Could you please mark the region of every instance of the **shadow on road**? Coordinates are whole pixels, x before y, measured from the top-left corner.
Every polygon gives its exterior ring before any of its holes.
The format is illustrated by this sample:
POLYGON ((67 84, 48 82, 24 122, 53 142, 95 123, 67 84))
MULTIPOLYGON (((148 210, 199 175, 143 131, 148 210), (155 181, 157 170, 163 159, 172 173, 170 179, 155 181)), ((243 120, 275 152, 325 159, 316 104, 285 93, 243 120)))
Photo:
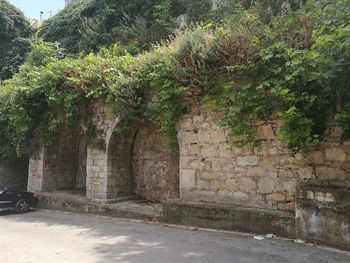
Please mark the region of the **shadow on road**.
POLYGON ((29 212, 25 213, 19 213, 17 212, 13 209, 0 209, 0 217, 4 216, 8 216, 23 215, 30 213, 35 213, 40 211, 37 210, 30 210, 29 212))
POLYGON ((57 213, 46 211, 33 211, 22 215, 11 211, 0 212, 0 226, 3 218, 9 219, 13 222, 33 224, 40 228, 61 227, 67 231, 77 229, 82 237, 92 237, 97 240, 91 248, 91 254, 98 255, 99 261, 93 261, 97 263, 114 262, 125 262, 134 263, 147 262, 158 263, 173 262, 210 263, 214 262, 255 263, 272 263, 276 262, 293 263, 309 263, 313 262, 324 263, 341 263, 350 262, 350 257, 344 254, 322 249, 314 246, 296 244, 283 240, 256 240, 234 234, 214 232, 194 231, 170 227, 158 226, 115 219, 83 215, 63 213, 57 213))

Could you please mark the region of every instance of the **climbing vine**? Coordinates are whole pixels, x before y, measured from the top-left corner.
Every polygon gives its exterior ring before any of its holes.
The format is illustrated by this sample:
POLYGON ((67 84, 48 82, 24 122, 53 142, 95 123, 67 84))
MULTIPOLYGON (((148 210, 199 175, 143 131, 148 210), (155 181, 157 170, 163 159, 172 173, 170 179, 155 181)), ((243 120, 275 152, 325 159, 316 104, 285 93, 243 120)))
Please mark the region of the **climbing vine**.
MULTIPOLYGON (((177 34, 150 51, 132 56, 126 46, 116 45, 101 49, 98 53, 74 58, 66 57, 59 45, 36 41, 26 62, 12 79, 7 81, 0 93, 0 142, 2 155, 16 151, 18 155, 28 154, 33 145, 40 143, 47 145, 54 142, 61 131, 81 118, 81 113, 88 109, 95 100, 103 101, 114 107, 115 114, 121 118, 126 127, 135 120, 151 121, 169 135, 170 143, 176 141, 176 121, 192 104, 207 103, 226 113, 220 123, 231 130, 229 137, 236 144, 258 143, 253 122, 257 120, 279 118, 282 124, 278 131, 278 137, 294 151, 307 151, 308 146, 321 140, 327 121, 332 117, 342 126, 344 139, 350 138, 350 27, 348 19, 350 12, 349 4, 344 0, 326 1, 309 1, 299 9, 288 8, 279 14, 269 13, 259 4, 251 5, 248 9, 241 5, 237 6, 232 15, 217 23, 195 25, 177 34)), ((84 124, 89 130, 94 131, 89 122, 84 124)), ((86 123, 92 118, 84 117, 86 123)))

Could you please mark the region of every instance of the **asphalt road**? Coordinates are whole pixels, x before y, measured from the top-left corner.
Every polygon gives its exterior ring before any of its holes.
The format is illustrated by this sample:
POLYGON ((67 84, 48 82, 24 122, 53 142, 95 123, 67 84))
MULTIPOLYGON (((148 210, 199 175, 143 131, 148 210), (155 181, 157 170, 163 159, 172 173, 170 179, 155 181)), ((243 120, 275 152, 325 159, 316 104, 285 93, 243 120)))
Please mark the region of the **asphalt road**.
POLYGON ((7 212, 0 212, 0 261, 15 263, 56 263, 69 262, 96 263, 100 262, 107 263, 115 262, 122 263, 170 263, 174 262, 227 263, 272 263, 276 262, 287 263, 350 263, 350 255, 345 253, 304 244, 298 244, 285 240, 272 239, 256 240, 248 236, 232 233, 190 230, 185 228, 148 224, 138 222, 91 216, 43 211, 35 211, 30 213, 21 215, 7 212))

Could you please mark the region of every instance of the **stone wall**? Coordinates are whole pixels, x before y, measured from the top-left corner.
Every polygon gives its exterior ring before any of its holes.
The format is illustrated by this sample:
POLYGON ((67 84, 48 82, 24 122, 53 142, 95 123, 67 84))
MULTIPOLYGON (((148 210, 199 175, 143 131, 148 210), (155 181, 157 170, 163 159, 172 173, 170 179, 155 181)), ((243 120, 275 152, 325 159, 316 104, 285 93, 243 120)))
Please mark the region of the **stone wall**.
POLYGON ((98 131, 98 143, 86 143, 81 129, 74 129, 63 134, 56 146, 44 149, 30 160, 29 189, 36 191, 48 191, 66 189, 83 189, 86 182, 87 196, 90 200, 103 201, 110 201, 135 194, 147 199, 155 200, 180 199, 184 202, 200 202, 295 211, 295 195, 298 185, 306 181, 315 181, 325 184, 329 182, 350 186, 350 142, 340 144, 341 130, 335 126, 329 125, 321 146, 313 150, 306 158, 299 154, 293 155, 276 137, 276 131, 281 123, 275 120, 254 123, 260 143, 257 147, 232 148, 232 144, 227 141, 228 130, 219 127, 218 122, 223 115, 201 106, 194 107, 178 121, 179 156, 171 156, 166 145, 166 136, 159 132, 156 128, 144 123, 136 123, 126 134, 118 135, 115 131, 119 124, 119 119, 114 117, 109 107, 101 103, 94 105, 93 119, 98 131), (85 171, 88 177, 85 181, 85 171))
POLYGON ((349 172, 350 150, 350 144, 346 143, 342 145, 339 144, 339 129, 334 126, 330 126, 326 133, 326 139, 319 149, 312 151, 306 159, 300 154, 294 155, 275 138, 276 131, 280 124, 278 121, 262 122, 256 122, 257 136, 261 144, 255 148, 248 146, 230 149, 232 144, 226 141, 227 131, 217 125, 222 114, 209 111, 202 107, 196 107, 179 121, 178 132, 180 151, 180 195, 182 200, 194 202, 210 202, 214 203, 286 210, 295 210, 295 194, 297 185, 303 181, 316 180, 320 182, 337 181, 343 184, 349 184, 350 178, 349 172))
POLYGON ((29 160, 27 159, 16 159, 12 160, 1 160, 0 165, 0 184, 6 185, 19 190, 25 190, 27 185, 28 173, 28 168, 29 160))
POLYGON ((75 189, 78 170, 79 152, 78 154, 79 144, 79 139, 77 142, 76 138, 69 138, 69 135, 66 137, 62 135, 58 144, 51 147, 46 148, 45 154, 44 165, 45 180, 43 182, 43 188, 49 191, 56 190, 60 190, 75 189))
POLYGON ((133 148, 132 165, 135 184, 135 192, 137 195, 150 200, 165 200, 179 197, 179 158, 178 153, 171 153, 167 145, 168 141, 166 135, 162 133, 154 127, 150 126, 146 126, 139 129, 136 134, 133 144, 133 148))
POLYGON ((132 171, 132 149, 135 131, 131 130, 126 133, 121 135, 114 133, 109 144, 108 151, 108 170, 107 193, 107 198, 110 199, 134 195, 134 177, 132 171))
POLYGON ((179 119, 177 127, 179 152, 172 156, 166 145, 167 137, 149 123, 139 122, 132 123, 130 130, 122 135, 114 131, 120 126, 120 119, 115 117, 110 108, 103 104, 95 104, 93 118, 98 132, 96 140, 85 141, 83 130, 78 128, 63 132, 55 146, 43 148, 30 158, 29 167, 28 190, 39 192, 73 189, 83 189, 86 182, 86 195, 89 200, 106 203, 122 201, 137 196, 150 200, 162 201, 164 205, 164 215, 167 222, 235 230, 250 231, 261 233, 277 233, 285 236, 301 238, 312 241, 330 240, 327 244, 349 250, 349 222, 350 156, 350 141, 340 143, 342 129, 329 123, 324 135, 324 140, 317 148, 313 148, 306 157, 299 154, 293 155, 276 137, 276 132, 282 123, 276 119, 268 121, 256 121, 254 125, 259 143, 257 147, 246 146, 242 148, 232 147, 232 143, 227 141, 228 131, 217 124, 224 115, 201 106, 195 106, 179 119), (312 188, 304 188, 305 184, 312 188), (86 170, 86 181, 84 175, 86 170))
POLYGON ((69 130, 65 130, 60 134, 59 139, 55 144, 49 147, 41 147, 36 153, 32 154, 29 164, 28 185, 28 191, 41 192, 61 190, 85 190, 85 177, 86 179, 85 168, 86 153, 85 144, 85 138, 79 123, 69 130))
POLYGON ((110 108, 102 103, 95 103, 94 108, 93 121, 98 129, 98 137, 99 144, 88 144, 87 161, 87 197, 92 200, 100 202, 112 202, 135 195, 152 200, 164 200, 168 198, 175 198, 179 196, 178 156, 174 157, 170 154, 165 143, 166 137, 155 129, 142 122, 133 123, 128 131, 122 134, 118 134, 115 130, 119 127, 120 123, 119 119, 114 117, 110 108))

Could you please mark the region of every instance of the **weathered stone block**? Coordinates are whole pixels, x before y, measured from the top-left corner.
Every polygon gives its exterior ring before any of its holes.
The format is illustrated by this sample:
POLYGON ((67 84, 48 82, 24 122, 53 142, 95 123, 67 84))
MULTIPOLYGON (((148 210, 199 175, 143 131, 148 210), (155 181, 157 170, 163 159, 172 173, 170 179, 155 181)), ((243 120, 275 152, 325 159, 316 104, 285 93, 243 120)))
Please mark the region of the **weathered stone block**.
POLYGON ((88 149, 88 155, 100 155, 105 153, 105 151, 103 150, 92 148, 94 149, 88 149))
POLYGON ((97 177, 101 179, 103 178, 107 178, 107 177, 109 173, 104 171, 103 172, 99 172, 97 173, 97 177))
POLYGON ((197 123, 201 123, 204 122, 204 116, 202 115, 193 115, 192 120, 193 118, 193 122, 197 124, 197 123))
POLYGON ((229 145, 225 143, 222 143, 218 145, 219 149, 218 147, 219 155, 221 157, 228 158, 232 158, 232 150, 231 152, 230 147, 229 145))
POLYGON ((91 169, 88 169, 94 172, 100 172, 101 171, 101 167, 99 166, 93 165, 89 167, 91 169))
POLYGON ((208 145, 204 147, 201 150, 201 152, 202 156, 207 157, 217 157, 219 156, 219 152, 217 146, 213 145, 208 145))
POLYGON ((260 158, 259 165, 267 169, 273 169, 275 168, 277 163, 278 157, 274 156, 261 156, 260 158))
POLYGON ((326 149, 325 154, 326 152, 326 160, 329 161, 338 161, 342 162, 346 160, 346 154, 342 149, 336 148, 332 148, 330 149, 326 149))
POLYGON ((218 129, 220 130, 211 130, 210 133, 211 141, 216 144, 222 143, 226 142, 226 137, 224 133, 223 129, 218 129))
POLYGON ((107 160, 106 159, 104 160, 99 159, 101 160, 96 160, 94 161, 94 165, 97 166, 103 167, 107 165, 107 160))
POLYGON ((200 151, 200 146, 198 144, 184 145, 183 146, 180 142, 180 156, 197 156, 200 151))
POLYGON ((314 178, 315 176, 315 172, 313 167, 303 167, 298 170, 298 174, 301 178, 305 179, 314 178))
POLYGON ((208 190, 212 189, 211 188, 210 180, 200 179, 198 179, 196 183, 197 189, 208 190))
POLYGON ((217 177, 218 176, 214 173, 210 172, 202 172, 199 177, 202 179, 213 179, 217 177))
POLYGON ((273 139, 274 139, 274 132, 271 125, 262 125, 257 127, 257 138, 262 140, 273 139))
POLYGON ((275 155, 278 154, 278 148, 274 147, 272 147, 268 149, 268 153, 271 155, 275 155))
POLYGON ((259 179, 258 186, 258 193, 267 194, 272 193, 274 189, 275 182, 271 178, 267 177, 262 177, 264 178, 259 179))
POLYGON ((181 156, 180 159, 180 169, 186 169, 190 168, 190 165, 194 158, 193 156, 181 156))
POLYGON ((195 170, 183 169, 180 172, 180 184, 181 188, 190 189, 195 188, 196 185, 195 170))
POLYGON ((323 164, 324 162, 324 153, 320 151, 316 151, 311 153, 310 153, 308 157, 309 160, 314 164, 323 164))
POLYGON ((314 199, 319 202, 330 203, 335 202, 335 198, 334 197, 331 193, 319 192, 315 192, 314 195, 314 199))
POLYGON ((234 178, 243 177, 246 175, 246 170, 247 172, 246 168, 239 167, 235 167, 237 168, 234 168, 233 175, 234 178))
POLYGON ((230 179, 226 181, 224 185, 225 189, 229 190, 234 192, 235 191, 238 189, 239 185, 236 179, 230 179))
POLYGON ((279 204, 279 209, 287 211, 295 211, 295 203, 293 200, 292 202, 282 203, 284 204, 279 204))
POLYGON ((249 167, 247 172, 247 176, 252 177, 261 177, 266 175, 266 173, 267 173, 265 168, 259 167, 249 167))
POLYGON ((320 167, 316 167, 315 172, 316 170, 316 176, 318 179, 325 180, 332 180, 339 181, 344 175, 342 170, 334 168, 331 168, 327 166, 322 166, 320 167))
POLYGON ((199 132, 197 138, 198 138, 198 142, 205 143, 210 143, 211 141, 211 137, 209 133, 210 132, 208 132, 202 131, 204 132, 199 132))
POLYGON ((284 181, 282 184, 284 192, 285 191, 289 193, 295 193, 296 189, 296 182, 293 180, 294 181, 290 180, 288 181, 284 181))
MULTIPOLYGON (((189 164, 191 165, 189 165, 191 169, 196 170, 203 170, 205 166, 205 163, 200 160, 194 160, 189 164)), ((186 168, 188 168, 187 166, 186 168)))
POLYGON ((240 192, 235 192, 233 195, 234 198, 238 200, 245 200, 249 199, 249 198, 248 194, 244 193, 239 191, 240 192))
POLYGON ((225 172, 232 174, 234 170, 234 165, 232 164, 226 164, 222 167, 222 171, 225 172))
POLYGON ((315 199, 315 195, 313 191, 307 191, 306 194, 306 198, 310 200, 314 200, 315 199))
POLYGON ((193 125, 192 120, 191 118, 182 118, 180 122, 179 123, 181 128, 184 129, 191 129, 193 125))
POLYGON ((350 174, 350 161, 346 161, 348 162, 344 162, 341 166, 341 169, 347 173, 350 174))
POLYGON ((273 193, 275 194, 270 194, 266 196, 266 198, 268 201, 281 202, 285 200, 286 198, 284 194, 278 193, 273 193))
POLYGON ((198 143, 198 138, 197 133, 195 133, 191 131, 187 132, 184 132, 183 134, 182 143, 186 144, 197 143, 198 143))
POLYGON ((246 192, 248 193, 256 190, 256 185, 255 181, 250 178, 239 178, 238 180, 238 184, 241 191, 246 192))
POLYGON ((254 155, 249 155, 247 156, 241 156, 237 157, 237 164, 241 166, 254 166, 258 164, 258 156, 254 155))
MULTIPOLYGON (((293 170, 287 168, 285 169, 280 169, 279 172, 279 177, 284 178, 291 178, 295 177, 295 174, 294 175, 293 170)), ((296 173, 298 172, 294 172, 296 173)))

